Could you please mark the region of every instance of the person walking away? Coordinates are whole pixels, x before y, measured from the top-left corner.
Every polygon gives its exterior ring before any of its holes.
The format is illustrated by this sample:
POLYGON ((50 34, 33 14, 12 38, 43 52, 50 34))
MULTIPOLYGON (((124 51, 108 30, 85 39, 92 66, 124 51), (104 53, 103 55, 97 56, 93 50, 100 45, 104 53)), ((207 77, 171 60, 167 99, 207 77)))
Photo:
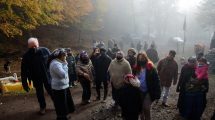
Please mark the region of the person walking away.
POLYGON ((155 100, 159 100, 161 95, 161 91, 160 82, 157 71, 153 64, 148 58, 146 54, 147 53, 142 52, 137 55, 137 63, 134 69, 134 74, 140 81, 140 89, 141 95, 142 109, 140 117, 141 117, 141 120, 151 120, 151 105, 155 100))
POLYGON ((76 63, 75 58, 70 48, 68 48, 66 49, 67 55, 67 56, 66 60, 68 64, 68 68, 69 82, 70 87, 72 87, 78 85, 74 82, 77 80, 76 69, 76 63))
POLYGON ((104 48, 100 48, 100 52, 101 54, 98 58, 96 62, 94 67, 95 71, 96 79, 95 78, 96 86, 97 96, 96 100, 100 100, 101 95, 100 94, 101 85, 103 82, 104 90, 104 96, 103 101, 105 101, 107 97, 108 91, 108 82, 109 84, 108 75, 108 68, 111 62, 111 58, 106 54, 106 49, 104 48))
POLYGON ((137 44, 136 48, 138 52, 139 53, 142 47, 142 45, 140 41, 137 43, 137 44))
POLYGON ((21 64, 21 73, 22 85, 25 91, 28 92, 29 92, 30 88, 29 88, 27 80, 30 82, 33 81, 33 84, 36 90, 36 93, 38 101, 40 106, 40 110, 39 113, 43 115, 45 114, 46 106, 46 104, 44 94, 44 90, 43 86, 44 86, 47 92, 51 97, 52 99, 51 89, 50 76, 47 65, 48 58, 50 54, 50 52, 47 48, 43 47, 39 47, 38 39, 36 38, 30 38, 28 41, 28 50, 23 56, 21 64))
POLYGON ((50 72, 52 80, 51 81, 51 85, 53 96, 54 104, 57 116, 57 120, 68 120, 67 114, 72 113, 75 111, 75 108, 73 100, 70 92, 69 85, 69 79, 67 61, 66 62, 67 52, 63 49, 61 48, 56 50, 51 54, 50 59, 52 59, 49 66, 50 66, 50 72))
POLYGON ((94 68, 88 55, 86 51, 82 51, 80 54, 80 59, 77 64, 76 68, 77 76, 78 74, 78 79, 81 85, 83 90, 82 97, 82 105, 88 104, 90 103, 91 91, 91 82, 93 81, 94 77, 94 68))
POLYGON ((115 103, 114 104, 114 108, 117 108, 120 103, 119 98, 120 94, 119 96, 120 87, 121 89, 124 85, 124 76, 128 74, 132 74, 131 68, 129 63, 124 57, 124 55, 122 51, 118 51, 116 54, 116 58, 113 60, 112 60, 108 69, 109 74, 110 76, 110 80, 112 87, 112 97, 115 103))
POLYGON ((151 44, 150 48, 146 51, 146 53, 149 59, 155 64, 159 61, 159 58, 158 53, 156 49, 154 44, 151 44))
POLYGON ((178 65, 176 61, 175 62, 174 58, 176 54, 177 53, 173 50, 170 50, 169 55, 167 57, 163 59, 159 62, 157 67, 158 73, 160 80, 163 94, 162 99, 162 104, 164 107, 168 107, 167 101, 170 89, 170 88, 173 81, 173 85, 176 85, 178 76, 178 65))

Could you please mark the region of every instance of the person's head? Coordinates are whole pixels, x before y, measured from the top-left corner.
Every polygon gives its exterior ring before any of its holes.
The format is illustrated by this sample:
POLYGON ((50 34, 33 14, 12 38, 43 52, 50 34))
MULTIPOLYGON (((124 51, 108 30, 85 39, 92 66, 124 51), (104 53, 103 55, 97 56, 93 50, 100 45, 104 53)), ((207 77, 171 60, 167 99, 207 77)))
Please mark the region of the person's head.
POLYGON ((198 61, 199 65, 206 65, 207 63, 207 59, 203 57, 201 57, 198 61))
POLYGON ((196 66, 197 60, 195 57, 190 57, 188 60, 188 64, 193 67, 196 66))
POLYGON ((196 55, 198 62, 203 56, 204 58, 204 53, 202 52, 201 52, 197 54, 197 57, 196 55))
POLYGON ((168 57, 171 61, 172 60, 175 58, 176 52, 174 50, 170 50, 169 53, 168 57))
POLYGON ((103 46, 101 49, 100 47, 100 52, 102 55, 106 54, 106 50, 103 46))
POLYGON ((138 52, 137 59, 137 66, 144 67, 145 67, 145 66, 149 61, 149 59, 146 53, 144 52, 140 52, 139 54, 138 52))
POLYGON ((65 49, 67 54, 68 55, 72 55, 72 53, 71 48, 67 48, 65 49))
POLYGON ((89 57, 87 52, 86 51, 82 51, 80 54, 80 61, 85 64, 88 64, 89 62, 89 57))
POLYGON ((37 38, 34 38, 32 37, 28 39, 28 48, 38 48, 39 47, 39 43, 37 38))
POLYGON ((136 54, 136 50, 134 48, 130 48, 128 51, 128 56, 135 56, 136 54))
POLYGON ((61 48, 57 49, 53 51, 53 55, 58 59, 62 61, 66 61, 67 53, 65 49, 61 48))
POLYGON ((100 54, 100 50, 97 46, 96 48, 94 48, 93 52, 93 56, 98 56, 100 54))
POLYGON ((120 61, 123 59, 124 55, 123 51, 118 51, 116 54, 116 58, 119 62, 120 61))

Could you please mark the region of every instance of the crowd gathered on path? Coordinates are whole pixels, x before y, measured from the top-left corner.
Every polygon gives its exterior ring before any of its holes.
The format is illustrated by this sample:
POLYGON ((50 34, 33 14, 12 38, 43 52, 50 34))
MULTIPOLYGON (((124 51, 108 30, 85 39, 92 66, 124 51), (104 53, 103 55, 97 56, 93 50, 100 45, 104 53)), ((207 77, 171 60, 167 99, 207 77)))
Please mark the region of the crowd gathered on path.
POLYGON ((176 55, 176 51, 170 49, 168 56, 160 60, 154 42, 153 42, 148 49, 148 45, 144 47, 144 51, 141 51, 141 46, 137 46, 137 52, 135 48, 129 48, 126 56, 117 44, 111 45, 113 47, 106 49, 103 42, 93 44, 93 51, 90 56, 87 51, 81 51, 76 57, 70 48, 59 48, 51 52, 46 47, 39 47, 39 43, 37 38, 29 38, 28 43, 28 48, 29 48, 22 58, 21 69, 21 74, 22 84, 25 91, 30 92, 29 84, 33 82, 37 97, 40 109, 39 112, 43 116, 46 112, 46 103, 44 95, 44 87, 46 90, 53 102, 58 120, 69 120, 68 116, 75 111, 75 107, 72 96, 70 92, 70 88, 77 85, 79 81, 83 90, 81 105, 91 104, 91 90, 92 86, 95 86, 97 95, 96 97, 96 101, 106 102, 110 84, 112 91, 112 98, 114 102, 113 107, 115 109, 120 108, 122 117, 125 120, 151 120, 151 107, 152 103, 161 100, 164 107, 169 107, 168 102, 168 98, 171 85, 177 85, 176 90, 180 94, 177 105, 181 117, 188 120, 200 120, 207 103, 206 96, 209 88, 208 67, 207 59, 203 56, 195 58, 191 56, 182 68, 178 79, 178 65, 174 58, 176 55), (102 95, 101 93, 101 86, 104 90, 102 95))

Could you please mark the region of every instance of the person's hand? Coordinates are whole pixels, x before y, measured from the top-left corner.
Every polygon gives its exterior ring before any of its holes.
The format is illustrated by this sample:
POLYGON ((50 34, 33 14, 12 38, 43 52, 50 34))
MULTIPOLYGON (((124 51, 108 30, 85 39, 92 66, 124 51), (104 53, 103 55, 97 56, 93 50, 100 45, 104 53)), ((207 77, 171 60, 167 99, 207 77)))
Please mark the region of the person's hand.
POLYGON ((83 76, 88 80, 90 80, 90 76, 87 74, 85 72, 83 76))

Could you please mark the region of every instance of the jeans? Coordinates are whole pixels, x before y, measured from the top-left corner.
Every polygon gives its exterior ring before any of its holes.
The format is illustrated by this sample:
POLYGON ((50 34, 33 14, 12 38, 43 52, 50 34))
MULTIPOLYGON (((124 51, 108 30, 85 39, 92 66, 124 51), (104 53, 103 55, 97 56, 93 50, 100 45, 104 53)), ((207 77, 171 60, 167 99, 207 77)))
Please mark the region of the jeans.
POLYGON ((163 99, 162 102, 165 103, 166 103, 169 95, 170 87, 164 87, 163 85, 162 90, 162 95, 163 99))

